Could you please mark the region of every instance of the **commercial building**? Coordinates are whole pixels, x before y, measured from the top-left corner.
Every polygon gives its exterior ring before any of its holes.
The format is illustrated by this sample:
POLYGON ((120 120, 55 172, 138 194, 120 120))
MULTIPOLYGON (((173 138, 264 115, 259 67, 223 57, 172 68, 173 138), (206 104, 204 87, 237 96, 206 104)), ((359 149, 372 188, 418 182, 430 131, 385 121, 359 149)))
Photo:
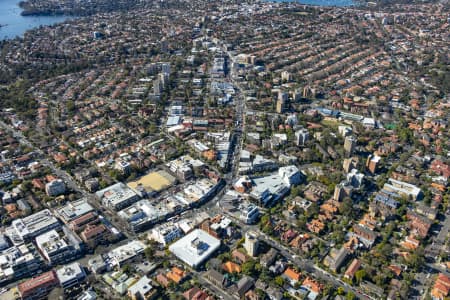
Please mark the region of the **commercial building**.
POLYGON ((191 267, 196 268, 206 261, 210 256, 213 253, 220 247, 221 242, 217 239, 200 229, 196 229, 170 246, 169 251, 173 253, 177 257, 191 267))
POLYGON ((254 178, 252 181, 254 185, 250 194, 250 196, 260 203, 264 206, 268 206, 275 203, 286 195, 289 191, 289 187, 279 175, 275 174, 276 175, 265 176, 267 177, 254 178))
POLYGON ((259 209, 258 207, 252 204, 249 205, 241 209, 241 213, 240 218, 244 223, 249 224, 254 224, 257 220, 260 214, 259 209))
POLYGON ((76 219, 82 216, 94 211, 94 208, 90 205, 86 199, 81 199, 81 200, 70 202, 66 205, 56 210, 57 215, 60 217, 63 222, 67 224, 76 219))
POLYGON ((166 205, 156 206, 152 204, 148 199, 144 199, 139 201, 127 208, 122 210, 118 213, 119 217, 126 221, 130 227, 134 232, 138 232, 143 230, 147 228, 151 225, 158 221, 163 219, 171 212, 166 205))
POLYGON ((45 299, 52 289, 59 285, 58 279, 54 271, 44 273, 36 277, 23 282, 18 285, 18 289, 21 299, 26 300, 45 299))
POLYGON ((115 210, 119 210, 129 206, 139 200, 139 197, 137 193, 123 183, 118 183, 97 192, 96 195, 101 201, 103 205, 110 208, 115 210))
POLYGON ((301 183, 303 177, 298 168, 294 165, 284 167, 280 167, 278 171, 278 174, 281 178, 289 187, 292 185, 297 185, 301 183))
POLYGON ((0 251, 2 251, 8 248, 9 248, 10 245, 8 241, 7 240, 6 236, 2 234, 0 234, 0 251))
POLYGON ((111 269, 116 266, 120 267, 130 260, 143 253, 145 248, 146 248, 145 244, 138 240, 133 240, 126 244, 118 247, 110 251, 107 255, 106 261, 110 268, 111 269))
POLYGON ((178 195, 177 199, 183 203, 190 206, 197 206, 209 200, 216 192, 219 187, 225 183, 221 180, 216 184, 212 181, 208 179, 204 178, 194 182, 194 183, 186 186, 183 190, 183 195, 178 195))
POLYGON ((58 278, 60 284, 62 288, 66 289, 71 287, 76 286, 83 282, 86 278, 86 274, 84 269, 82 265, 80 263, 76 262, 68 265, 66 265, 56 271, 56 274, 58 278))
POLYGON ((170 223, 166 223, 166 224, 161 225, 156 228, 152 229, 151 233, 148 237, 164 245, 166 245, 179 238, 184 235, 181 229, 175 224, 170 223))
POLYGON ((66 189, 66 187, 64 181, 60 179, 56 179, 46 184, 45 189, 47 195, 50 196, 57 196, 65 193, 66 189))
POLYGON ((61 225, 57 218, 47 209, 38 212, 27 217, 21 219, 17 219, 13 221, 11 227, 7 229, 7 234, 13 242, 13 243, 18 244, 23 243, 23 241, 28 241, 43 233, 53 229, 57 229, 61 227, 61 225))
POLYGON ((67 262, 75 259, 82 254, 82 242, 76 235, 72 233, 65 226, 64 231, 61 235, 56 230, 52 230, 36 237, 36 245, 40 252, 49 264, 52 265, 63 264, 67 262))
POLYGON ((284 197, 289 191, 291 186, 301 183, 303 176, 297 167, 293 165, 288 166, 279 168, 278 172, 274 174, 268 176, 255 178, 252 179, 252 189, 250 193, 250 196, 257 201, 262 205, 267 206, 276 203, 280 199, 284 197))
POLYGON ((88 262, 89 269, 94 273, 96 274, 100 274, 106 271, 107 270, 107 266, 105 261, 102 255, 99 255, 92 257, 88 262))
POLYGON ((86 226, 91 225, 95 225, 101 222, 99 217, 97 213, 94 211, 92 211, 72 220, 68 223, 69 228, 74 231, 78 233, 86 228, 86 226))
POLYGON ((23 244, 19 246, 14 246, 5 250, 0 253, 0 283, 15 279, 16 280, 25 277, 29 276, 38 270, 42 267, 44 263, 41 257, 38 253, 35 247, 31 244, 23 244))
POLYGON ((81 231, 80 236, 82 240, 86 243, 87 247, 91 248, 92 249, 96 247, 97 245, 102 244, 106 244, 107 242, 115 239, 114 235, 105 224, 100 224, 96 225, 94 224, 90 224, 85 227, 83 231, 81 231))

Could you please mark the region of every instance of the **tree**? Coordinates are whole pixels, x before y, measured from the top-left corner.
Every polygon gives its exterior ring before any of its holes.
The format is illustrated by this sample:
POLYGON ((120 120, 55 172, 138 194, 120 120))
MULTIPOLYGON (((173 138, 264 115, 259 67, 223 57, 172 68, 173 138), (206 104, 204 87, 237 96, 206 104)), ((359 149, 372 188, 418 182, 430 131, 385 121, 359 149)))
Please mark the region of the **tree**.
POLYGON ((148 248, 145 248, 144 252, 145 256, 148 260, 152 260, 154 257, 154 249, 150 247, 146 247, 148 248))
POLYGON ((360 270, 359 270, 355 273, 355 277, 356 281, 358 284, 362 282, 362 281, 365 277, 366 275, 366 271, 362 269, 360 270))
POLYGON ((132 272, 132 267, 128 264, 126 264, 122 269, 122 271, 128 275, 130 275, 132 272))
POLYGON ((350 293, 347 293, 346 298, 348 300, 352 300, 356 299, 355 293, 354 295, 352 292, 348 292, 350 293))
POLYGON ((254 260, 250 260, 242 264, 242 271, 245 275, 252 276, 254 275, 255 271, 255 262, 254 260))
POLYGON ((345 197, 342 202, 339 208, 339 212, 343 215, 348 217, 352 217, 354 211, 353 202, 351 198, 347 197, 345 197))
POLYGON ((284 280, 281 276, 277 276, 276 278, 275 276, 274 282, 275 280, 275 284, 281 287, 284 285, 284 280))

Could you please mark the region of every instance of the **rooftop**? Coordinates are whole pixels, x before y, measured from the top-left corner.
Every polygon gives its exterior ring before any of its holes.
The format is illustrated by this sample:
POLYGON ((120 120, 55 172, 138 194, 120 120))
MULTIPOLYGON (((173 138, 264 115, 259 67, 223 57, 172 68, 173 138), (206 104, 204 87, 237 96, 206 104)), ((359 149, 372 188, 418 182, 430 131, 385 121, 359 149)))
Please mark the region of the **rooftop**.
POLYGON ((87 275, 86 274, 81 264, 77 262, 67 265, 64 266, 56 271, 56 274, 59 280, 59 281, 62 285, 66 282, 70 281, 74 279, 79 279, 83 278, 87 275))
POLYGON ((54 271, 51 271, 44 273, 34 278, 28 280, 19 284, 18 287, 19 292, 22 294, 26 293, 40 286, 53 283, 58 281, 58 280, 54 271))
POLYGON ((61 226, 58 220, 47 208, 43 210, 22 219, 17 219, 12 222, 12 226, 16 234, 20 236, 21 238, 34 237, 40 233, 47 228, 49 229, 61 226))
POLYGON ((210 255, 220 247, 220 241, 202 230, 196 229, 189 234, 172 244, 169 248, 170 252, 171 252, 181 260, 190 266, 195 268, 205 261, 210 255))
POLYGON ((63 220, 65 222, 69 222, 73 220, 94 210, 94 208, 90 205, 86 199, 82 199, 77 201, 71 202, 64 206, 56 210, 58 214, 63 220))

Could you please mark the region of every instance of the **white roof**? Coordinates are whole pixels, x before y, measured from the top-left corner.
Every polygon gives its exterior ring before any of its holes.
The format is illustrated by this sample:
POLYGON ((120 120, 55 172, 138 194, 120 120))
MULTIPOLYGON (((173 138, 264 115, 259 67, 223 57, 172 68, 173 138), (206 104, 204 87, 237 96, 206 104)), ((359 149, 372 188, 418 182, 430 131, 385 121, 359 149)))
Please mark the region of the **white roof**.
POLYGON ((108 254, 109 257, 114 260, 114 263, 120 263, 129 259, 143 252, 146 246, 141 241, 137 240, 133 240, 126 244, 118 247, 110 251, 108 254))
POLYGON ((68 222, 78 217, 88 213, 94 210, 94 208, 88 203, 86 199, 82 199, 74 202, 71 202, 68 204, 58 209, 57 208, 57 212, 64 220, 64 221, 68 222))
POLYGON ((142 297, 143 296, 153 289, 152 285, 151 284, 150 285, 151 281, 147 276, 143 276, 145 277, 140 278, 137 282, 128 288, 128 291, 133 295, 135 295, 139 293, 142 297))
POLYGON ((76 262, 71 264, 64 266, 56 271, 56 274, 61 284, 64 285, 64 283, 70 281, 74 279, 83 279, 86 275, 86 274, 80 263, 76 262))
POLYGON ((170 252, 171 252, 181 260, 190 266, 195 268, 205 261, 210 255, 220 247, 220 240, 219 240, 200 229, 196 229, 189 234, 172 244, 169 248, 170 252))

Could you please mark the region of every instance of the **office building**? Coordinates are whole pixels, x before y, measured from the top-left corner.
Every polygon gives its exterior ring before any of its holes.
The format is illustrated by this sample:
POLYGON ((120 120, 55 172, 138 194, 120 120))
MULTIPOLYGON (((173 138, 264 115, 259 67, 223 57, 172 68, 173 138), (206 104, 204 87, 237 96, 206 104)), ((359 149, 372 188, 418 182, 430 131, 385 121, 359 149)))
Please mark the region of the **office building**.
POLYGON ((68 265, 66 265, 56 271, 56 274, 58 278, 60 284, 63 289, 72 288, 70 287, 76 286, 85 281, 86 277, 86 275, 85 271, 83 267, 80 263, 76 262, 68 265))
POLYGON ((146 246, 145 244, 138 240, 133 240, 128 243, 124 245, 118 247, 110 251, 107 255, 106 261, 110 269, 116 267, 121 267, 129 261, 143 253, 146 246))
POLYGON ((152 204, 148 199, 144 199, 137 202, 129 207, 122 210, 118 214, 118 216, 127 222, 129 226, 134 232, 138 232, 144 230, 159 220, 161 220, 170 213, 168 206, 156 206, 152 204))
POLYGON ((94 211, 94 208, 90 205, 86 199, 83 199, 72 202, 70 202, 64 206, 60 208, 56 209, 56 212, 63 222, 67 224, 76 219, 82 216, 94 211))
POLYGON ((43 233, 53 229, 57 229, 61 227, 61 225, 57 218, 47 209, 44 209, 36 213, 21 219, 17 219, 13 221, 11 226, 7 230, 7 234, 14 244, 19 244, 30 240, 43 233))
POLYGON ((298 168, 294 165, 284 167, 280 167, 278 171, 278 174, 285 184, 288 186, 296 185, 300 184, 303 178, 301 177, 303 177, 298 168))
POLYGON ((107 266, 105 261, 102 255, 97 255, 88 260, 88 265, 90 270, 95 274, 100 274, 106 271, 107 270, 107 266))
POLYGON ((16 280, 25 277, 27 277, 33 274, 42 267, 44 262, 34 246, 30 243, 31 244, 23 244, 19 246, 14 246, 5 250, 0 253, 0 283, 5 282, 11 280, 16 280))
POLYGON ((149 238, 154 240, 164 245, 164 246, 179 238, 184 235, 183 234, 183 233, 179 227, 175 224, 170 223, 166 223, 164 224, 159 226, 153 229, 152 230, 150 236, 149 234, 149 238))
POLYGON ((220 246, 221 242, 217 239, 200 229, 196 229, 170 246, 168 250, 181 260, 191 267, 196 268, 206 261, 220 246))
POLYGON ((247 206, 243 208, 242 207, 241 213, 241 217, 240 217, 243 222, 247 224, 254 224, 257 220, 258 219, 260 214, 259 209, 258 207, 252 204, 251 204, 247 206))
POLYGON ((47 261, 49 265, 63 264, 67 262, 75 259, 81 255, 82 251, 82 243, 80 239, 74 234, 69 231, 68 228, 64 228, 66 231, 60 234, 56 230, 52 230, 36 237, 36 245, 40 252, 47 261))
POLYGON ((107 207, 115 210, 119 210, 129 206, 139 200, 139 197, 137 193, 123 183, 117 183, 97 192, 96 195, 101 201, 103 205, 107 207))
POLYGON ((347 182, 352 186, 357 189, 361 188, 364 178, 364 174, 360 173, 357 169, 352 169, 347 175, 347 182))

